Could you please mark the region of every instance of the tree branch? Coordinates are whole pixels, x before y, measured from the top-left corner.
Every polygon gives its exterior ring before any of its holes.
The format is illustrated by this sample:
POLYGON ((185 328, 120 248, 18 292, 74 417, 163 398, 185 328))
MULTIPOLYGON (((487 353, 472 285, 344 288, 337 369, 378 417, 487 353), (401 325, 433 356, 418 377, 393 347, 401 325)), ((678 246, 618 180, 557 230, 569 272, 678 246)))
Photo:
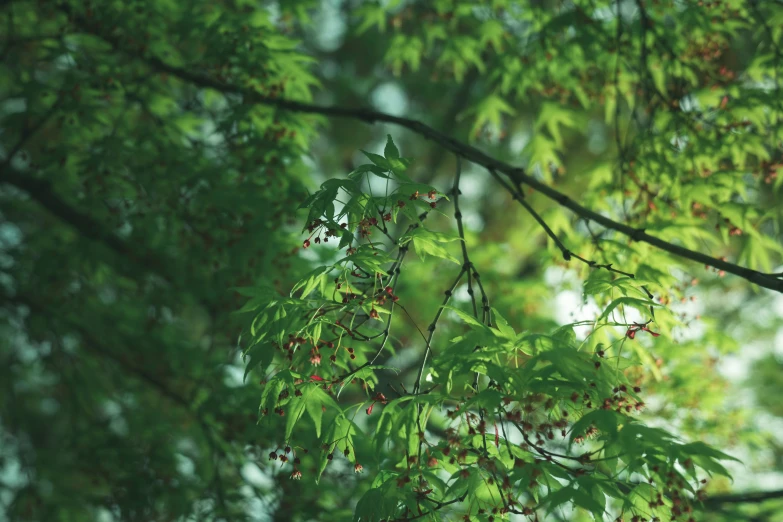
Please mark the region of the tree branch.
POLYGON ((146 270, 141 268, 154 272, 168 282, 174 281, 178 278, 167 270, 167 265, 161 261, 158 257, 139 252, 140 248, 135 248, 118 237, 105 229, 103 225, 90 216, 71 206, 53 191, 50 182, 20 173, 7 166, 0 170, 0 184, 4 183, 12 186, 24 192, 50 213, 71 226, 82 236, 86 238, 102 244, 121 256, 132 261, 134 265, 129 274, 135 277, 146 270))
POLYGON ((741 277, 759 286, 783 293, 783 278, 757 271, 697 252, 650 235, 642 228, 636 228, 614 220, 583 206, 565 194, 526 173, 523 168, 513 166, 490 156, 472 146, 452 138, 417 120, 397 116, 364 108, 327 107, 262 95, 254 90, 230 84, 168 64, 155 56, 139 56, 122 48, 114 38, 100 33, 83 19, 76 19, 77 23, 85 30, 103 39, 115 48, 144 62, 157 71, 166 73, 181 80, 202 88, 213 89, 222 93, 242 96, 244 103, 271 106, 294 112, 320 115, 333 118, 347 118, 372 123, 382 122, 404 127, 469 161, 505 175, 516 185, 523 184, 539 192, 583 218, 618 232, 636 241, 646 243, 679 257, 710 266, 741 277))
POLYGON ((738 493, 710 496, 705 499, 704 504, 707 508, 715 508, 720 505, 727 504, 754 503, 760 503, 769 500, 783 498, 783 490, 778 490, 755 492, 738 493))

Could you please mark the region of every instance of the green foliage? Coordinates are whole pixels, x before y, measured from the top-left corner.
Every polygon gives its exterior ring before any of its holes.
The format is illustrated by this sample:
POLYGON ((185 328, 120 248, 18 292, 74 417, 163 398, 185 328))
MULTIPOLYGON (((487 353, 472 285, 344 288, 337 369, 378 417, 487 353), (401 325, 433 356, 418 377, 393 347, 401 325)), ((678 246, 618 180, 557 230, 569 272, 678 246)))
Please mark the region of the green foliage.
MULTIPOLYGON (((646 363, 644 347, 623 356, 622 346, 639 332, 661 335, 650 329, 654 308, 661 307, 644 284, 657 284, 626 276, 613 277, 611 270, 593 272, 584 282, 584 295, 606 304, 591 324, 594 333, 578 341, 573 329, 578 323, 561 326, 548 333, 517 332, 497 309, 491 309, 477 269, 471 263, 463 238, 427 229, 425 219, 434 208, 408 220, 407 228, 396 240, 387 225, 392 220, 366 217, 387 214, 390 207, 426 197, 417 191, 404 202, 395 199, 409 189, 406 181, 386 175, 393 172, 390 162, 399 159, 398 149, 389 136, 384 157, 364 153, 372 162, 353 171, 390 180, 383 195, 361 193, 360 183, 330 180, 304 204, 309 208, 309 237, 349 236, 348 255, 329 267, 320 267, 295 285, 292 294, 303 288, 295 310, 280 317, 296 317, 298 321, 273 323, 254 334, 254 340, 302 375, 292 382, 290 370, 280 370, 266 385, 261 400, 262 414, 275 424, 275 411, 286 417, 284 444, 295 444, 290 435, 305 410, 320 409, 327 394, 354 385, 365 394, 359 402, 344 401, 346 411, 359 412, 369 401, 361 427, 340 413, 317 443, 329 452, 341 448, 357 468, 368 459, 376 463, 376 477, 387 477, 367 490, 357 504, 354 520, 376 521, 405 518, 420 510, 425 519, 440 519, 442 507, 471 515, 483 512, 524 513, 526 501, 550 513, 565 503, 587 511, 600 521, 608 510, 655 516, 671 513, 671 502, 662 500, 664 494, 686 507, 704 475, 729 475, 720 462, 732 457, 701 442, 685 444, 665 430, 645 426, 633 416, 644 407, 640 388, 627 378, 635 365, 646 363), (421 254, 463 265, 425 334, 417 325, 427 348, 412 389, 389 401, 383 393, 374 391, 385 369, 374 365, 389 342, 395 309, 407 312, 407 302, 394 293, 404 273, 410 243, 421 254), (465 277, 473 312, 450 305, 456 285, 465 277), (335 214, 336 186, 353 196, 350 210, 335 214), (454 241, 463 242, 462 264, 448 249, 454 241), (645 323, 622 320, 630 309, 647 318, 645 323), (433 345, 434 333, 444 328, 455 333, 433 345), (353 445, 358 436, 369 442, 372 452, 353 445), (317 317, 321 326, 314 337, 307 328, 317 317), (630 487, 635 477, 642 477, 650 483, 630 487), (322 284, 331 273, 338 274, 332 285, 322 284), (563 439, 561 451, 553 447, 555 438, 563 439), (370 236, 379 232, 388 242, 370 236), (602 350, 596 336, 609 347, 602 350), (374 172, 373 165, 389 170, 374 172), (373 417, 374 408, 384 409, 373 417)), ((254 326, 269 313, 265 309, 257 313, 254 326)), ((322 456, 319 477, 331 461, 322 456)), ((427 199, 435 200, 436 191, 432 188, 427 199)), ((670 329, 671 320, 657 323, 670 329)))
POLYGON ((778 491, 744 492, 783 468, 780 440, 769 427, 780 420, 780 365, 772 349, 780 338, 781 245, 783 8, 779 1, 549 0, 156 1, 10 0, 0 9, 0 520, 216 520, 333 521, 472 520, 773 520, 783 495, 778 491))

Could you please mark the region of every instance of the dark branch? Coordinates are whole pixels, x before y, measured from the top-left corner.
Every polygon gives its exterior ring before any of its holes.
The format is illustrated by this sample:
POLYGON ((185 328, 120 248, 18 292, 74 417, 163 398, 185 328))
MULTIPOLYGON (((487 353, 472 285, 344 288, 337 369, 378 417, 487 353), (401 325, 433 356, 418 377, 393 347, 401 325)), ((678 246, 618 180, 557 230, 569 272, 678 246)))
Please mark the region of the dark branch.
POLYGON ((178 280, 176 276, 168 271, 167 264, 161 262, 158 256, 145 253, 127 243, 112 233, 106 230, 104 226, 92 217, 71 206, 58 195, 52 188, 49 182, 35 177, 17 172, 8 166, 0 171, 0 183, 8 184, 22 191, 52 214, 75 229, 81 236, 102 244, 122 257, 133 262, 132 264, 121 263, 122 267, 134 278, 147 271, 153 272, 168 282, 178 280))
POLYGON ((779 499, 783 498, 783 490, 771 490, 773 491, 752 492, 717 495, 709 497, 704 501, 705 507, 713 509, 721 505, 728 504, 755 503, 760 503, 768 500, 779 499))
POLYGON ((646 243, 670 253, 741 277, 759 286, 783 293, 783 279, 722 260, 666 241, 582 206, 565 194, 527 174, 523 168, 514 166, 487 155, 476 148, 446 135, 419 121, 368 109, 356 109, 341 107, 327 107, 262 95, 256 91, 227 83, 168 64, 154 56, 140 56, 123 49, 113 37, 101 33, 83 19, 76 19, 77 23, 85 30, 103 39, 114 47, 143 61, 158 72, 165 72, 195 86, 212 89, 227 94, 240 95, 245 103, 271 106, 295 112, 321 115, 336 118, 347 118, 372 123, 380 122, 394 124, 408 129, 473 163, 504 174, 516 185, 523 184, 541 193, 584 219, 598 223, 605 227, 616 231, 636 241, 646 243))

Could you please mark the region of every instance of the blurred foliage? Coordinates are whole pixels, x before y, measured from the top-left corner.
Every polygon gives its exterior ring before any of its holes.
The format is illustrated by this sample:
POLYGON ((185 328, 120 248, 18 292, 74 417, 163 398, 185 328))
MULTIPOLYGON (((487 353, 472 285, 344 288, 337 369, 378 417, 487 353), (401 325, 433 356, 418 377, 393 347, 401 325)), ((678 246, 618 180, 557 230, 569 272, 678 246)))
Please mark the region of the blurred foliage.
POLYGON ((651 517, 646 479, 664 491, 657 515, 669 520, 673 499, 665 480, 644 461, 654 454, 707 499, 683 492, 696 520, 782 520, 780 410, 783 382, 773 350, 783 324, 780 294, 635 240, 572 213, 536 190, 498 183, 490 173, 409 129, 368 122, 363 106, 412 118, 516 167, 599 214, 690 250, 768 274, 782 271, 781 220, 783 5, 779 1, 557 0, 359 0, 67 1, 9 0, 0 8, 0 520, 370 520, 376 514, 396 519, 500 520, 498 492, 478 457, 450 464, 443 441, 452 427, 462 449, 493 451, 492 465, 509 471, 517 504, 542 521, 651 517), (487 437, 476 437, 446 415, 459 407, 482 418, 511 403, 530 424, 531 445, 486 423, 487 437), (392 298, 377 308, 343 300, 334 283, 398 267, 392 298), (334 319, 347 311, 377 339, 331 353, 321 340, 338 332, 334 319), (304 334, 277 316, 252 324, 272 302, 298 310, 335 306, 304 334), (464 260, 463 243, 483 285, 475 315, 466 283, 453 284, 464 260), (622 382, 642 410, 615 414, 600 408, 622 382), (393 190, 421 193, 387 221, 373 210, 390 210, 393 190), (500 330, 518 340, 487 358, 464 347, 493 345, 500 330), (713 447, 737 457, 743 465, 728 465, 735 482, 706 473, 720 472, 713 447), (445 289, 452 289, 451 309, 440 317, 427 359, 427 326, 444 301, 445 289), (464 232, 457 230, 452 187, 459 171, 464 232), (561 402, 571 407, 566 437, 539 427, 562 421, 561 402), (286 110, 280 99, 346 109, 340 118, 306 105, 286 110), (373 361, 343 387, 311 379, 341 377, 373 361), (421 445, 412 414, 431 410, 421 445), (610 464, 567 463, 585 450, 610 464), (566 250, 619 273, 563 258, 566 250), (689 454, 703 470, 690 477, 682 466, 689 454), (632 428, 644 433, 638 441, 610 436, 632 428), (362 227, 388 256, 371 254, 362 227), (372 313, 394 310, 386 328, 372 313), (617 444, 640 458, 623 463, 617 444), (571 444, 584 430, 596 435, 582 444, 571 444), (620 461, 636 472, 606 470, 620 461), (481 313, 484 291, 494 312, 481 313), (406 245, 417 253, 394 261, 406 245), (549 226, 546 234, 530 210, 549 226), (358 251, 340 264, 350 246, 358 251))

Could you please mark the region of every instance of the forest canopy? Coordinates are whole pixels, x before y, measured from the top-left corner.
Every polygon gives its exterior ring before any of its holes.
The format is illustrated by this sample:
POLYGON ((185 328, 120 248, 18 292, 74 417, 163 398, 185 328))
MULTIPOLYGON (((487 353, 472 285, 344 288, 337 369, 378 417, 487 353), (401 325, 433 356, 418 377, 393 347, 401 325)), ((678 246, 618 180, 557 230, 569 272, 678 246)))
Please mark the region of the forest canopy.
POLYGON ((355 521, 776 521, 783 514, 783 232, 783 4, 778 0, 231 0, 155 1, 5 0, 0 9, 0 521, 355 521))

